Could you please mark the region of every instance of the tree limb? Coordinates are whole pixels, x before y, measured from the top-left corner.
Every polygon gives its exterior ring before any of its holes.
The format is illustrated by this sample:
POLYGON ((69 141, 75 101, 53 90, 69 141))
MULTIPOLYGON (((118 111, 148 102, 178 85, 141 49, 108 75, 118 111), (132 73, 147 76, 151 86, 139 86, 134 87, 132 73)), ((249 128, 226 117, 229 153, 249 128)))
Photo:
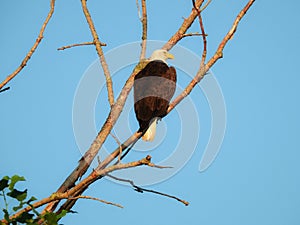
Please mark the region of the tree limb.
MULTIPOLYGON (((153 167, 154 163, 151 163, 151 156, 149 155, 144 158, 140 160, 131 162, 125 164, 121 164, 113 165, 103 169, 98 166, 98 167, 89 174, 86 178, 81 181, 75 186, 69 190, 63 193, 54 193, 50 196, 34 203, 30 206, 26 207, 23 209, 19 211, 10 217, 12 219, 17 217, 21 215, 22 213, 31 211, 33 208, 35 209, 40 207, 48 203, 49 203, 64 199, 68 199, 73 200, 73 201, 78 200, 80 195, 75 195, 82 192, 88 188, 91 184, 100 178, 101 178, 111 172, 124 169, 141 166, 145 165, 153 167)), ((42 213, 46 212, 45 208, 42 213)), ((64 209, 68 210, 70 209, 66 208, 64 209)))
MULTIPOLYGON (((183 34, 183 39, 184 37, 197 36, 202 36, 204 35, 199 33, 200 32, 193 32, 191 33, 187 33, 183 34)), ((208 34, 204 34, 206 37, 207 35, 208 34)))
POLYGON ((147 13, 146 4, 146 0, 141 0, 142 10, 142 16, 141 20, 142 24, 142 39, 141 48, 140 61, 144 59, 145 59, 146 52, 147 36, 147 13))
POLYGON ((249 9, 253 4, 256 0, 249 0, 245 7, 240 11, 235 20, 231 28, 227 34, 225 36, 221 42, 216 52, 215 53, 205 65, 204 67, 200 67, 200 68, 197 73, 193 79, 188 85, 170 104, 168 110, 168 112, 172 111, 176 105, 184 99, 192 91, 196 84, 200 82, 207 72, 219 59, 223 57, 223 50, 227 43, 231 38, 235 32, 239 23, 249 9))
POLYGON ((17 69, 12 73, 8 76, 6 78, 1 84, 0 82, 0 90, 10 81, 17 75, 19 74, 21 70, 25 67, 33 54, 42 40, 44 36, 43 35, 46 27, 52 16, 54 12, 55 2, 55 0, 50 0, 50 10, 41 28, 38 36, 34 44, 21 63, 17 69))
POLYGON ((189 204, 189 202, 179 198, 175 196, 160 192, 153 190, 143 188, 136 185, 135 186, 134 182, 131 180, 119 178, 109 174, 107 174, 107 176, 112 178, 118 181, 129 183, 134 189, 136 191, 141 193, 146 192, 148 192, 164 196, 170 198, 174 199, 182 203, 186 206, 190 205, 189 204))
MULTIPOLYGON (((63 50, 74 47, 81 46, 91 45, 95 45, 95 42, 82 42, 84 43, 79 43, 66 46, 63 46, 57 49, 58 50, 63 50)), ((100 45, 103 46, 107 46, 107 44, 100 42, 100 45)))
POLYGON ((6 91, 10 89, 10 87, 5 87, 7 88, 0 89, 0 93, 6 91))
MULTIPOLYGON (((198 11, 194 8, 193 8, 189 16, 190 17, 185 18, 181 26, 162 48, 168 51, 182 39, 185 35, 184 35, 193 23, 195 19, 198 15, 198 11)), ((204 1, 205 0, 196 0, 195 5, 196 8, 200 8, 204 1)))
MULTIPOLYGON (((110 134, 116 142, 117 143, 119 147, 118 162, 119 164, 121 162, 121 158, 123 149, 121 144, 117 137, 111 133, 110 134)), ((99 165, 101 163, 99 160, 99 165)))
MULTIPOLYGON (((126 82, 116 102, 113 106, 103 126, 91 146, 79 162, 79 164, 58 190, 58 193, 62 193, 74 186, 76 181, 86 172, 92 161, 98 153, 99 150, 109 134, 111 132, 112 128, 119 117, 129 93, 134 83, 134 76, 148 63, 145 61, 141 61, 136 67, 126 82)), ((237 27, 239 22, 254 2, 256 0, 250 0, 237 17, 232 27, 228 33, 224 38, 217 51, 204 67, 199 69, 193 80, 190 83, 184 90, 169 106, 168 111, 169 112, 191 92, 194 87, 205 75, 209 68, 211 68, 218 59, 222 57, 222 52, 227 42, 231 38, 237 27)), ((194 19, 198 16, 197 10, 193 9, 188 19, 186 19, 180 28, 164 46, 164 48, 169 50, 171 48, 178 42, 191 24, 193 19, 194 19)), ((118 148, 105 159, 101 163, 98 167, 103 169, 117 157, 121 149, 118 148)), ((132 143, 133 143, 141 137, 141 133, 135 133, 122 144, 122 149, 127 148, 132 143)), ((199 0, 194 4, 199 8, 204 1, 199 0)), ((52 205, 46 207, 47 211, 53 211, 55 207, 52 205)), ((81 182, 74 187, 75 189, 81 182)))
POLYGON ((201 6, 200 12, 204 11, 209 4, 210 4, 212 0, 208 0, 202 8, 201 6))
MULTIPOLYGON (((207 52, 207 43, 206 36, 205 32, 202 18, 201 14, 201 10, 198 9, 196 5, 194 0, 192 0, 194 9, 197 11, 198 15, 199 22, 202 36, 203 40, 203 48, 202 57, 200 65, 200 69, 204 68, 207 52)), ((202 10, 204 10, 206 7, 210 2, 211 1, 208 1, 205 6, 204 6, 202 10)))
MULTIPOLYGON (((97 180, 102 178, 112 171, 131 168, 140 166, 145 165, 152 167, 154 166, 151 162, 151 156, 148 155, 148 156, 140 160, 124 164, 117 164, 109 166, 110 167, 102 168, 99 164, 96 169, 94 169, 92 173, 67 192, 69 195, 74 196, 81 195, 91 184, 97 180)), ((74 200, 69 200, 67 201, 62 205, 58 211, 58 213, 62 211, 63 210, 70 210, 75 203, 76 199, 74 200)))
POLYGON ((86 2, 88 0, 81 0, 82 6, 82 8, 88 24, 94 40, 94 42, 100 61, 106 80, 106 84, 108 93, 108 99, 111 107, 113 106, 114 102, 114 95, 112 81, 111 76, 109 71, 108 66, 106 62, 99 38, 89 12, 87 7, 86 2))
POLYGON ((79 195, 81 196, 71 197, 67 199, 88 199, 98 201, 102 203, 115 206, 120 208, 124 208, 122 205, 115 203, 107 201, 97 198, 89 196, 85 196, 79 195))

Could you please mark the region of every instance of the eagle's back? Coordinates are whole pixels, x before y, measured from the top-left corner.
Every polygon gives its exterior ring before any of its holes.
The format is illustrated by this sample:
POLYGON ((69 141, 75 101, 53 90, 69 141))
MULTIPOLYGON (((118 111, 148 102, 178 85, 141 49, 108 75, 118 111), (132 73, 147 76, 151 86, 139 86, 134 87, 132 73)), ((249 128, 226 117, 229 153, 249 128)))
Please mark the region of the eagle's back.
POLYGON ((162 118, 166 115, 169 103, 174 94, 176 87, 176 71, 174 67, 170 67, 165 63, 161 61, 152 61, 147 64, 145 68, 138 73, 135 77, 134 88, 134 105, 136 116, 139 122, 141 131, 147 129, 151 120, 156 117, 162 118))

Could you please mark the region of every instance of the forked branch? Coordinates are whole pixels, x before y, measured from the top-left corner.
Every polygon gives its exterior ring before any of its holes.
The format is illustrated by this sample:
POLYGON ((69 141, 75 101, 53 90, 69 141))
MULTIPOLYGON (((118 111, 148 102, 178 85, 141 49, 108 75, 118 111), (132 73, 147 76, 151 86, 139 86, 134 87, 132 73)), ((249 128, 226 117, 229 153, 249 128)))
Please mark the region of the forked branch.
MULTIPOLYGON (((50 196, 32 204, 32 206, 29 206, 19 211, 11 217, 11 219, 19 217, 22 213, 31 211, 33 208, 36 209, 46 204, 64 199, 69 199, 69 201, 73 201, 77 200, 81 198, 77 193, 82 193, 84 189, 85 190, 94 182, 100 178, 101 178, 111 172, 124 169, 146 165, 147 166, 154 167, 154 165, 156 165, 151 162, 151 156, 148 155, 148 156, 140 160, 131 162, 124 164, 119 164, 110 166, 102 170, 99 166, 89 174, 89 176, 84 179, 75 186, 69 190, 63 193, 55 193, 50 196)), ((45 209, 42 213, 46 211, 45 209)))
POLYGON ((185 18, 181 26, 162 48, 163 49, 168 50, 168 51, 175 45, 183 38, 184 38, 187 31, 193 23, 197 16, 198 16, 198 11, 194 8, 200 8, 204 1, 205 0, 196 0, 193 8, 190 14, 187 18, 185 18))
POLYGON ((197 73, 193 79, 188 85, 170 104, 168 110, 168 112, 172 111, 176 106, 178 104, 188 95, 189 95, 197 83, 199 83, 203 78, 207 72, 219 59, 223 57, 223 50, 227 43, 231 38, 235 32, 241 20, 256 0, 249 0, 245 7, 240 11, 235 20, 232 26, 221 42, 216 52, 215 53, 206 64, 202 68, 200 65, 200 68, 197 73))
MULTIPOLYGON (((203 40, 203 45, 202 58, 200 64, 200 69, 203 69, 204 67, 205 62, 207 53, 207 41, 206 37, 207 35, 205 33, 203 22, 201 14, 201 10, 200 9, 198 9, 196 5, 194 0, 192 0, 194 9, 197 11, 198 15, 199 22, 202 36, 203 40)), ((209 0, 203 8, 205 8, 203 9, 202 10, 204 10, 206 8, 210 2, 209 0)))

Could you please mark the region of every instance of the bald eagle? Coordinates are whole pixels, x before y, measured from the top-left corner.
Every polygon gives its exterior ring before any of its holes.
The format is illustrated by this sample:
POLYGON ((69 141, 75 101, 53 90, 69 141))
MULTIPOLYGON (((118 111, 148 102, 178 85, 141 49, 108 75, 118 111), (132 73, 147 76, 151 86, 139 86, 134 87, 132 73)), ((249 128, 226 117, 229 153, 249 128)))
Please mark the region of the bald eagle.
POLYGON ((150 58, 150 62, 135 76, 134 85, 134 106, 136 117, 138 121, 140 126, 139 131, 144 133, 142 137, 143 141, 153 141, 154 137, 155 137, 157 120, 163 118, 167 113, 168 106, 170 101, 174 94, 176 87, 176 71, 174 67, 169 67, 166 61, 168 59, 172 59, 175 57, 166 50, 159 49, 153 52, 150 58))

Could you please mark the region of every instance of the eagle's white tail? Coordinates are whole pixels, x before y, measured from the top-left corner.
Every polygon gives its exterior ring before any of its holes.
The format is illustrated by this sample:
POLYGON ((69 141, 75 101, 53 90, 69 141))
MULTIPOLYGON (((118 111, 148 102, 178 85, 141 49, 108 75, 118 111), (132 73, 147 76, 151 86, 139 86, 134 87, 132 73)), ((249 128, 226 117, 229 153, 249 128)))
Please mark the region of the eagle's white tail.
POLYGON ((153 141, 156 133, 156 126, 158 118, 157 117, 155 118, 150 122, 150 126, 149 127, 145 133, 142 137, 142 140, 147 141, 153 141))

